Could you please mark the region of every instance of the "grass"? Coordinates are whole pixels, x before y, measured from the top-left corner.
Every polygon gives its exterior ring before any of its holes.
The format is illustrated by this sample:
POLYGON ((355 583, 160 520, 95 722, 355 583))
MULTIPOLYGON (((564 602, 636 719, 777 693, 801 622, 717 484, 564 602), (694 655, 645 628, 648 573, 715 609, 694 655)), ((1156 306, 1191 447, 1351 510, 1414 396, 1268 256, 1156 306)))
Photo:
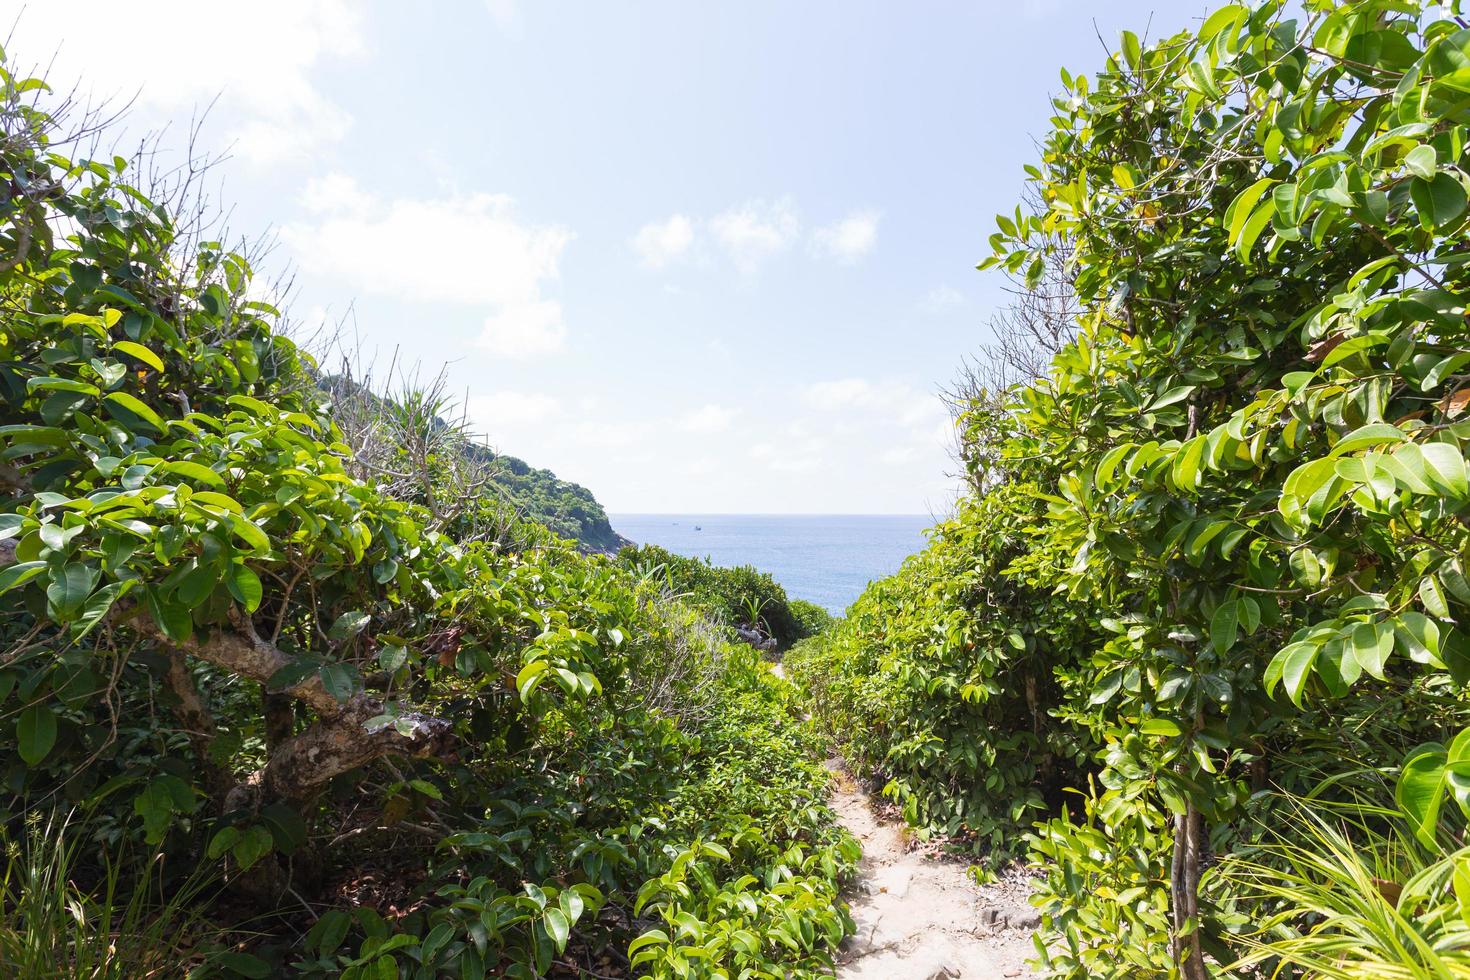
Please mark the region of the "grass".
POLYGON ((133 980, 180 975, 190 958, 186 947, 212 931, 202 917, 202 894, 213 881, 208 875, 189 874, 175 887, 168 887, 161 854, 139 867, 122 855, 95 848, 85 822, 74 812, 29 816, 19 839, 0 835, 4 852, 0 875, 0 975, 17 980, 64 978, 77 980, 133 980))

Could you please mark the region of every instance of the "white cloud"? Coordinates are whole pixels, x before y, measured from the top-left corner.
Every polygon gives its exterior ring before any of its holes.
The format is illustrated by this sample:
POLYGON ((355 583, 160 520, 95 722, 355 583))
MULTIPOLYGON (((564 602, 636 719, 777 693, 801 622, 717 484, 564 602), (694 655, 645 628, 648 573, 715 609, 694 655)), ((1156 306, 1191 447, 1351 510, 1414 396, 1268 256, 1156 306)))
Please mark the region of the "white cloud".
POLYGON ((849 411, 853 409, 880 411, 890 418, 906 425, 927 423, 946 414, 944 407, 937 395, 917 389, 903 382, 891 381, 872 381, 862 378, 846 378, 838 380, 819 382, 808 385, 803 392, 803 399, 808 406, 822 412, 849 411))
POLYGON ((557 277, 561 253, 574 236, 563 227, 526 224, 516 217, 510 197, 480 193, 425 199, 383 199, 359 187, 350 176, 332 173, 309 183, 302 202, 313 218, 285 225, 280 233, 305 271, 345 282, 362 292, 416 302, 488 307, 478 345, 503 356, 518 357, 562 350, 566 335, 560 303, 542 296, 544 287, 557 277), (415 243, 434 243, 435 259, 430 262, 411 262, 407 255, 415 243))
POLYGON ((365 47, 358 5, 341 0, 257 0, 248 6, 187 0, 150 0, 145 9, 112 0, 49 2, 27 4, 18 20, 13 51, 43 64, 56 52, 50 80, 59 91, 69 91, 75 81, 95 98, 126 100, 136 95, 139 114, 149 123, 183 116, 219 96, 220 115, 228 118, 226 135, 238 154, 259 165, 302 158, 345 137, 352 117, 319 89, 311 73, 325 59, 358 56, 365 47))
POLYGON ((310 177, 299 195, 299 204, 313 215, 341 213, 360 214, 366 212, 369 202, 353 176, 339 172, 331 172, 324 175, 310 177))
POLYGON ((856 212, 837 222, 817 229, 813 232, 812 245, 817 253, 829 256, 844 264, 853 264, 872 250, 877 241, 879 214, 871 209, 856 212))
POLYGON ((965 296, 959 291, 947 285, 940 285, 930 290, 921 300, 918 305, 921 312, 932 315, 946 312, 965 304, 965 296))
POLYGON ((721 213, 709 221, 711 232, 740 270, 748 274, 755 272, 765 260, 788 249, 799 234, 800 224, 789 198, 773 202, 753 201, 721 213))
POLYGON ((521 305, 509 306, 485 319, 480 336, 476 340, 477 346, 499 356, 510 358, 521 358, 558 352, 565 348, 566 328, 562 320, 561 306, 557 301, 540 300, 521 305))
POLYGON ((873 395, 874 385, 862 378, 849 378, 835 381, 820 382, 809 385, 804 393, 804 399, 809 406, 824 411, 833 411, 863 403, 869 400, 873 395))
POLYGON ((632 239, 632 245, 646 266, 656 269, 664 267, 687 252, 694 240, 693 224, 688 217, 681 214, 674 214, 665 221, 645 224, 632 239))
POLYGON ((679 428, 684 431, 698 433, 713 433, 727 430, 737 414, 736 410, 713 404, 707 404, 687 416, 679 422, 679 428))
POLYGON ((466 413, 478 429, 493 439, 496 433, 510 427, 544 422, 561 414, 562 406, 557 399, 543 392, 524 392, 505 390, 486 395, 474 396, 468 399, 466 413))

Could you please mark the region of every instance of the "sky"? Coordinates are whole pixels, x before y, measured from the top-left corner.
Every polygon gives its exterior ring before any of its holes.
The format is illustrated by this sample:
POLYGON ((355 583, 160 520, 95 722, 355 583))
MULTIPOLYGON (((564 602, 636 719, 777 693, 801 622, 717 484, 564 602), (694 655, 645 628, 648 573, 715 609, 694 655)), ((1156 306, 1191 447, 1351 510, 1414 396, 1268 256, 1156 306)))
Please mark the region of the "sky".
POLYGON ((611 513, 945 513, 955 497, 950 424, 938 392, 988 337, 988 317, 1006 299, 999 274, 976 272, 997 213, 1013 210, 1060 86, 1058 68, 1093 73, 1123 28, 1158 36, 1195 24, 1208 6, 1188 0, 1023 0, 952 3, 446 0, 422 3, 298 0, 204 3, 193 0, 0 0, 0 26, 14 70, 42 67, 55 90, 131 105, 117 132, 122 146, 156 132, 163 153, 183 153, 191 119, 208 105, 197 146, 225 157, 209 175, 211 197, 228 204, 231 234, 277 241, 262 267, 267 278, 289 277, 292 318, 308 336, 318 324, 340 327, 358 364, 381 382, 393 365, 424 380, 441 372, 471 428, 492 446, 589 487, 611 513))

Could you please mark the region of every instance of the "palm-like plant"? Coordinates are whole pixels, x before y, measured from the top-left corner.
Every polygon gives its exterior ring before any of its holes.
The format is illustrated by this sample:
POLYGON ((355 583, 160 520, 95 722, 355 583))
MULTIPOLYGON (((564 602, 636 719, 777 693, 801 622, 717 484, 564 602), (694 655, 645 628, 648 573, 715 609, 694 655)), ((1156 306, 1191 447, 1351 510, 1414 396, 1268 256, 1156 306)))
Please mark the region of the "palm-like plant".
POLYGON ((1231 975, 1320 978, 1335 980, 1454 980, 1470 975, 1470 848, 1430 853, 1413 840, 1397 812, 1361 802, 1326 806, 1317 801, 1292 800, 1289 828, 1249 858, 1229 858, 1216 870, 1228 888, 1275 911, 1244 941, 1247 954, 1231 967, 1231 975))

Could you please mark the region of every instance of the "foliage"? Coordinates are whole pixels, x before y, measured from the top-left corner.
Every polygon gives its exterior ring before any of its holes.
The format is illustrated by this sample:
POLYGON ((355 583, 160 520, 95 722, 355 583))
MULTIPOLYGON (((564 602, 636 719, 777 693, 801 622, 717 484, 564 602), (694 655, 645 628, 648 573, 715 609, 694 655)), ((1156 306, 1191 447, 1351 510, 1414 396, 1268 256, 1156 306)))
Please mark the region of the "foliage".
POLYGON ((353 453, 349 465, 354 473, 388 486, 394 496, 423 504, 461 538, 478 535, 506 536, 511 527, 523 527, 528 520, 578 544, 584 551, 611 554, 626 542, 612 528, 604 509, 587 488, 558 478, 550 470, 533 468, 518 458, 494 452, 463 418, 456 419, 441 376, 422 386, 405 379, 396 390, 376 393, 367 382, 344 373, 322 379, 321 386, 332 399, 332 413, 353 453), (469 503, 468 515, 459 513, 469 503))
POLYGON ((1247 954, 1232 966, 1238 970, 1272 969, 1279 975, 1343 978, 1441 978, 1470 976, 1470 854, 1463 849, 1423 848, 1414 830, 1394 811, 1363 801, 1323 808, 1319 800, 1291 799, 1292 834, 1269 831, 1257 853, 1227 860, 1217 872, 1238 892, 1275 913, 1260 918, 1242 941, 1247 954))
MULTIPOLYGON (((82 836, 73 830, 79 815, 36 812, 29 814, 18 839, 0 838, 5 863, 0 876, 0 965, 6 976, 22 978, 56 976, 125 980, 176 974, 186 946, 207 947, 215 929, 204 918, 210 883, 208 874, 192 874, 179 886, 165 888, 165 877, 157 866, 145 869, 136 883, 125 876, 130 863, 122 853, 106 853, 98 868, 83 851, 82 836), (78 882, 91 879, 93 887, 85 887, 78 882)), ((198 961, 224 967, 232 954, 218 947, 198 961)))
POLYGON ((799 640, 816 634, 830 622, 824 611, 808 602, 796 607, 772 576, 749 566, 729 567, 715 566, 709 560, 684 557, 652 544, 624 546, 618 553, 618 561, 644 578, 661 582, 669 591, 682 596, 725 623, 758 627, 784 649, 799 640))
MULTIPOLYGON (((1048 877, 1042 895, 1055 977, 1203 976, 1237 938, 1236 897, 1227 881, 1203 874, 1209 849, 1247 848, 1259 827, 1246 819, 1253 792, 1317 767, 1337 777, 1346 769, 1324 742, 1343 731, 1374 767, 1395 767, 1426 727, 1463 721, 1470 652, 1466 638, 1467 374, 1464 250, 1470 32, 1449 12, 1399 0, 1309 0, 1300 22, 1276 2, 1221 7, 1196 30, 1147 45, 1130 32, 1095 78, 1066 73, 1039 164, 1027 169, 1039 209, 999 216, 991 266, 1040 282, 1056 249, 1064 247, 1077 313, 1077 337, 1053 358, 1046 376, 1014 387, 1002 407, 979 399, 963 421, 977 495, 1006 516, 962 511, 961 526, 1023 529, 1026 558, 981 570, 986 584, 1034 587, 1069 606, 1072 625, 1038 679, 1054 681, 1040 705, 1078 745, 1096 745, 1097 782, 1079 824, 1066 815, 1041 826, 1035 851, 1048 877)), ((1398 803, 1430 835, 1447 794, 1470 812, 1468 745, 1440 733, 1406 760, 1398 803)), ((920 622, 941 636, 954 627, 1002 633, 1014 613, 1006 603, 967 603, 942 595, 920 622)), ((834 673, 834 686, 884 663, 893 642, 875 629, 834 673)), ((875 587, 858 606, 922 601, 922 580, 911 570, 875 587)), ((938 733, 929 755, 942 760, 995 730, 981 723, 938 733)), ((858 731, 867 717, 861 692, 837 689, 833 729, 858 731)), ((958 782, 924 790, 941 807, 975 792, 958 782)), ((922 669, 925 655, 898 647, 897 669, 922 669)), ((943 556, 943 538, 914 568, 943 556)))
MULTIPOLYGON (((50 910, 3 923, 19 949, 43 950, 58 907, 78 912, 87 936, 108 936, 113 897, 146 929, 167 928, 191 872, 222 878, 232 897, 216 914, 248 917, 259 936, 207 968, 228 975, 531 977, 626 962, 631 941, 647 933, 648 976, 812 975, 851 925, 834 896, 854 849, 821 801, 826 774, 812 763, 789 689, 753 651, 727 646, 701 616, 606 557, 585 555, 550 533, 522 527, 515 548, 471 531, 504 511, 498 498, 455 500, 453 520, 434 505, 432 452, 421 459, 428 481, 371 473, 346 439, 309 357, 275 329, 278 311, 252 297, 252 270, 241 253, 191 236, 173 204, 129 183, 127 159, 70 161, 54 120, 35 105, 45 86, 2 72, 0 174, 11 192, 0 210, 0 703, 0 766, 8 791, 0 822, 14 836, 32 809, 61 799, 87 804, 90 819, 65 833, 59 854, 110 849, 158 858, 118 863, 104 900, 75 895, 64 873, 26 894, 50 910), (739 798, 739 821, 711 800, 739 798)), ((428 446, 435 417, 425 396, 400 413, 409 435, 428 446)), ((104 969, 134 968, 117 956, 104 969)))
POLYGON ((788 667, 808 690, 813 713, 860 774, 881 776, 909 822, 1000 860, 1021 850, 1021 831, 1047 810, 1058 789, 1073 779, 1090 746, 1045 712, 1057 698, 1051 673, 1059 655, 1066 655, 1096 629, 1085 620, 1086 611, 1048 594, 1044 574, 1027 551, 1028 532, 1040 519, 1033 492, 1023 486, 1008 486, 988 496, 964 502, 957 516, 933 529, 929 549, 908 559, 898 574, 871 586, 832 631, 799 645, 787 659, 788 667))
POLYGON ((824 632, 837 622, 837 618, 820 605, 803 599, 789 599, 788 605, 796 625, 796 635, 800 637, 812 637, 824 632))

